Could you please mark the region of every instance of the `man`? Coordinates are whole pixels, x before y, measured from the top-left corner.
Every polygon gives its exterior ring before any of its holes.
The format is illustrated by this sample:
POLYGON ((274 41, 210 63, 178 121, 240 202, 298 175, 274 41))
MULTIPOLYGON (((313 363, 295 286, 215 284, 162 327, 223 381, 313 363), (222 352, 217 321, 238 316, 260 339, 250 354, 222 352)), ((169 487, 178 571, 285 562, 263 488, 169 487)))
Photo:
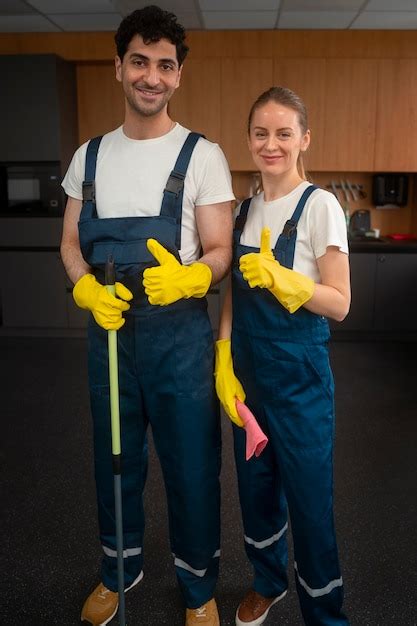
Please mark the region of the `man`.
POLYGON ((221 281, 231 262, 232 200, 230 173, 220 148, 172 121, 167 112, 168 101, 179 86, 183 62, 188 50, 184 42, 185 33, 174 15, 152 5, 133 12, 123 20, 116 34, 116 78, 122 84, 125 97, 125 116, 123 126, 78 148, 62 184, 68 196, 61 249, 64 265, 74 285, 73 296, 78 305, 93 312, 89 325, 89 381, 94 430, 95 466, 101 544, 104 552, 100 584, 85 601, 81 618, 95 626, 106 624, 117 611, 118 602, 107 354, 107 329, 118 329, 119 377, 123 459, 122 482, 124 528, 124 563, 126 591, 142 579, 144 517, 142 495, 145 458, 142 453, 147 425, 151 424, 155 446, 162 466, 168 502, 170 539, 178 581, 186 603, 186 626, 220 624, 214 597, 219 557, 219 499, 220 441, 219 415, 213 387, 213 341, 204 297, 211 284, 221 281), (115 298, 104 287, 104 266, 110 254, 115 260, 117 280, 115 298))

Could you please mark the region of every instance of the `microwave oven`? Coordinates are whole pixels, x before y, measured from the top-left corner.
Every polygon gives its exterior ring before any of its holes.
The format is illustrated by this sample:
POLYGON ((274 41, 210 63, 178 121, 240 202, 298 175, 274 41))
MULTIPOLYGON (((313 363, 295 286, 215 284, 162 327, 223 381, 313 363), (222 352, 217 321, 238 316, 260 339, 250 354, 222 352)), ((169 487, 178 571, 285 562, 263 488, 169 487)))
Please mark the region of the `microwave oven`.
POLYGON ((61 177, 60 164, 55 162, 19 163, 0 164, 0 213, 9 216, 62 216, 64 210, 65 194, 61 186, 61 177))

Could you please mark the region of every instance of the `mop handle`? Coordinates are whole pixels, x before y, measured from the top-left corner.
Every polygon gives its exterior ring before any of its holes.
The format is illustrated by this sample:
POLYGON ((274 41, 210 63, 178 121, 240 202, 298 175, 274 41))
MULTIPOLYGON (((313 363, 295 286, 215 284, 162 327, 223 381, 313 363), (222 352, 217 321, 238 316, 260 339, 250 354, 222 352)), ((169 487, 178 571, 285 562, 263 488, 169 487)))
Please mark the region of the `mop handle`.
MULTIPOLYGON (((121 473, 121 445, 119 399, 118 368, 117 341, 117 330, 108 330, 108 345, 109 367, 111 422, 112 442, 112 452, 114 483, 116 529, 117 563, 119 605, 118 610, 119 622, 120 626, 126 626, 125 615, 125 598, 123 546, 123 525, 122 502, 121 473)), ((107 290, 113 295, 115 295, 115 276, 114 259, 110 255, 105 267, 105 282, 107 290)))
MULTIPOLYGON (((114 468, 114 474, 120 474, 121 440, 120 435, 119 391, 118 378, 117 341, 117 330, 108 330, 108 337, 109 361, 110 389, 111 420, 112 440, 112 449, 114 468)), ((115 276, 114 259, 110 256, 105 267, 105 282, 107 290, 113 295, 115 295, 115 276)))

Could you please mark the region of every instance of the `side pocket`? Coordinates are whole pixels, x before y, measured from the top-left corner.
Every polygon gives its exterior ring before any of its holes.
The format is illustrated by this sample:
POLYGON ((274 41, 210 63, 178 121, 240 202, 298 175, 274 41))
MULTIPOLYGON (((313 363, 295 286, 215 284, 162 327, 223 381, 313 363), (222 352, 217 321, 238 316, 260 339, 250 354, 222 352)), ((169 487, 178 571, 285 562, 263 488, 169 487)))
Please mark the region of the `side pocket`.
POLYGON ((333 400, 334 394, 334 383, 333 374, 330 365, 327 347, 322 345, 310 345, 306 347, 306 357, 309 365, 314 372, 321 383, 324 391, 329 399, 333 400))

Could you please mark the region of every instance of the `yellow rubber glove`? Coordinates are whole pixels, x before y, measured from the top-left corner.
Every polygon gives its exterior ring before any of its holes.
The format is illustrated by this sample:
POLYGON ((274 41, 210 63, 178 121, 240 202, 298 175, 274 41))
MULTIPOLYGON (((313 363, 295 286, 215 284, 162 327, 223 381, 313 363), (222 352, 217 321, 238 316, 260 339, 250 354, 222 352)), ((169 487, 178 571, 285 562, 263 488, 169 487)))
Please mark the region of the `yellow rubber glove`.
POLYGON ((283 267, 275 258, 270 246, 270 228, 264 227, 261 234, 260 253, 251 253, 241 256, 240 261, 239 268, 251 288, 256 287, 267 288, 276 298, 291 314, 297 310, 306 302, 311 299, 314 292, 315 284, 312 279, 302 274, 290 269, 283 267))
POLYGON ((118 298, 109 293, 106 287, 97 282, 95 277, 91 274, 86 274, 78 280, 73 289, 73 297, 76 303, 80 308, 89 310, 93 313, 94 318, 98 325, 107 330, 117 330, 121 328, 125 322, 122 316, 122 312, 127 310, 131 307, 126 301, 131 300, 134 296, 124 285, 119 282, 115 282, 115 290, 118 298))
POLYGON ((231 420, 238 426, 243 427, 244 423, 239 416, 236 409, 236 398, 243 402, 245 399, 246 395, 240 382, 237 378, 234 373, 233 363, 231 351, 231 340, 223 339, 215 342, 215 386, 217 395, 225 411, 231 420))
POLYGON ((146 269, 143 274, 143 284, 150 304, 165 306, 184 298, 196 297, 200 298, 205 296, 210 286, 212 278, 212 271, 206 264, 197 262, 187 266, 182 264, 155 239, 147 239, 147 246, 149 251, 161 265, 146 269))

